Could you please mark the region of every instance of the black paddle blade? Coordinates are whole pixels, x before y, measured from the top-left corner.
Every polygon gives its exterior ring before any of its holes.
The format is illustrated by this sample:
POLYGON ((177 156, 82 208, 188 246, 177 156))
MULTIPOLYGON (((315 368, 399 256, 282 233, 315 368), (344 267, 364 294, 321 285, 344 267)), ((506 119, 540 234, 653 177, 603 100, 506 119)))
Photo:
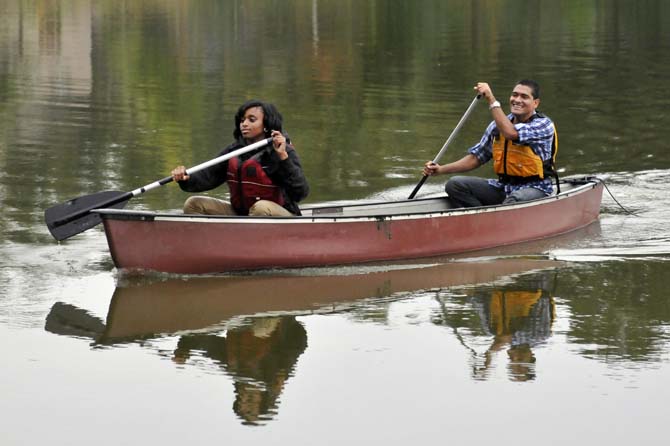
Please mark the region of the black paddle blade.
POLYGON ((111 191, 105 191, 94 194, 76 198, 50 208, 45 211, 45 221, 50 232, 55 239, 59 241, 63 240, 85 231, 101 223, 101 218, 99 214, 90 212, 91 210, 101 208, 114 208, 118 209, 123 208, 128 201, 133 195, 127 192, 111 191))
POLYGON ((423 176, 419 182, 409 196, 408 199, 414 199, 414 198, 419 190, 426 181, 428 178, 428 176, 423 176))

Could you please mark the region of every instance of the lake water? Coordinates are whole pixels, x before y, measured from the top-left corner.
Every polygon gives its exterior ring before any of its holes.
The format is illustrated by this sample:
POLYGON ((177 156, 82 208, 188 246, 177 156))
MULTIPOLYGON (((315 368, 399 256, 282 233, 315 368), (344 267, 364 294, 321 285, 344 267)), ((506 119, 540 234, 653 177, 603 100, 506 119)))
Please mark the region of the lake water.
MULTIPOLYGON (((424 444, 441 442, 481 444, 655 444, 668 441, 664 415, 670 391, 670 300, 668 296, 670 151, 665 130, 670 126, 666 94, 670 89, 670 3, 661 0, 387 1, 320 0, 183 2, 0 0, 0 247, 0 346, 6 357, 0 370, 0 445, 166 444, 424 444), (99 226, 60 244, 51 239, 43 220, 44 209, 75 197, 110 189, 127 191, 166 176, 176 164, 194 165, 209 159, 232 140, 233 113, 247 98, 263 98, 277 105, 299 153, 312 189, 307 202, 405 198, 419 181, 422 163, 434 157, 472 100, 474 83, 487 80, 502 101, 519 78, 536 78, 542 86, 542 111, 553 118, 560 132, 559 166, 563 175, 598 175, 607 185, 599 221, 583 230, 548 240, 465 255, 415 262, 192 277, 155 275, 129 276, 115 270, 99 226)), ((471 115, 442 160, 457 160, 480 136, 491 116, 483 105, 471 115)), ((172 184, 133 199, 128 209, 177 210, 187 196, 172 184)), ((441 193, 445 178, 432 178, 420 194, 441 193)), ((490 176, 489 165, 475 173, 490 176)))

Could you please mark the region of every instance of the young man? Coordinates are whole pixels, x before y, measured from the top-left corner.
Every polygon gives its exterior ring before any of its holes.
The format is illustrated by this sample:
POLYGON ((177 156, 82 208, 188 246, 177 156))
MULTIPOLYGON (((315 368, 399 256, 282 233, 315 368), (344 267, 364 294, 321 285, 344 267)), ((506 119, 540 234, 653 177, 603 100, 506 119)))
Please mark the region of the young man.
POLYGON ((554 160, 557 147, 557 140, 553 122, 547 117, 536 111, 540 103, 540 89, 538 84, 531 80, 521 80, 515 85, 509 100, 511 114, 505 114, 500 103, 495 97, 490 86, 486 83, 478 83, 474 88, 489 105, 493 120, 488 126, 479 143, 468 150, 468 154, 459 160, 445 165, 427 162, 423 170, 424 175, 452 174, 470 171, 493 159, 495 172, 499 179, 487 179, 465 176, 455 176, 448 181, 445 188, 449 198, 456 207, 472 207, 531 200, 550 195, 553 191, 551 176, 555 176, 554 160))

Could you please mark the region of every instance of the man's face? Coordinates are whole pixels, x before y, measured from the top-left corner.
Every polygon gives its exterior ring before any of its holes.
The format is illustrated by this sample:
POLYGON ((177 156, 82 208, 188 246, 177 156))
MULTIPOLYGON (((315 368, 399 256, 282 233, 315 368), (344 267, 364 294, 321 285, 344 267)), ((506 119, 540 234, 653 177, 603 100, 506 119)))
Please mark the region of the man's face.
POLYGON ((520 84, 515 86, 510 98, 510 105, 511 113, 520 118, 527 118, 531 116, 539 105, 540 101, 539 99, 534 99, 532 93, 532 88, 520 84))

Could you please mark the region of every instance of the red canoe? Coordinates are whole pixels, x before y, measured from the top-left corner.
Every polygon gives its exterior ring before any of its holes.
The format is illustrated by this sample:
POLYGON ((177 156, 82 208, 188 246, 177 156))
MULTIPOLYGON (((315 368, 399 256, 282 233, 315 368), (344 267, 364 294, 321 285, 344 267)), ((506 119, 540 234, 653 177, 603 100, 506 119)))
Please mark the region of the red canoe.
POLYGON ((563 180, 559 195, 518 204, 462 209, 450 209, 444 197, 306 208, 301 217, 253 217, 201 216, 108 209, 96 210, 102 217, 109 247, 116 267, 125 270, 149 270, 174 273, 197 274, 243 270, 333 265, 408 259, 454 254, 551 237, 581 228, 598 219, 604 184, 596 177, 563 180))

